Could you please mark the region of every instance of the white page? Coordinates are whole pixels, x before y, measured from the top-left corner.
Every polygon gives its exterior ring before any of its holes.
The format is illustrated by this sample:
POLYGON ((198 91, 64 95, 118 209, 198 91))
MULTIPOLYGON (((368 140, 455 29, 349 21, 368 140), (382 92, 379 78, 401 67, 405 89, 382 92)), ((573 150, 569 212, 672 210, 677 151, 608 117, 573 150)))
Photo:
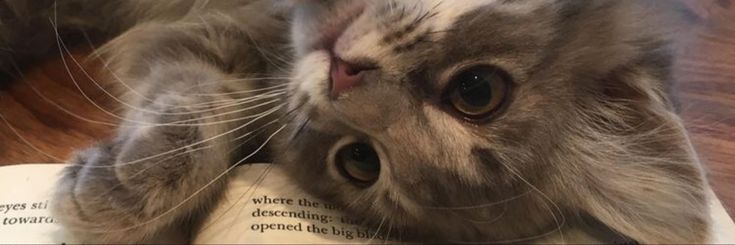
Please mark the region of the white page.
POLYGON ((0 167, 0 243, 9 244, 39 244, 62 243, 64 235, 60 227, 50 215, 48 204, 55 184, 60 172, 65 165, 61 164, 26 164, 0 167))
MULTIPOLYGON (((232 178, 223 202, 217 207, 195 239, 193 243, 207 243, 211 244, 232 243, 269 243, 273 244, 296 243, 364 243, 368 242, 383 243, 379 238, 372 239, 364 238, 366 233, 364 228, 341 223, 338 218, 345 216, 337 210, 328 210, 323 208, 323 202, 301 191, 281 170, 265 164, 256 164, 251 166, 241 167, 235 170, 237 178, 232 178), (260 210, 307 211, 312 214, 322 214, 332 217, 331 222, 323 223, 314 220, 284 217, 253 217, 253 212, 260 210), (262 232, 258 229, 263 224, 281 224, 300 225, 302 231, 266 230, 262 232), (257 204, 253 201, 264 196, 287 198, 293 200, 294 204, 257 204), (304 199, 320 203, 320 207, 304 207, 297 204, 298 199, 304 199), (305 229, 312 225, 326 229, 326 234, 314 233, 305 229), (345 230, 352 234, 352 239, 347 239, 345 230), (358 228, 361 232, 362 238, 356 236, 358 228), (265 178, 261 177, 269 169, 265 178)), ((711 243, 730 244, 735 243, 735 225, 713 193, 709 191, 711 198, 711 215, 714 221, 712 239, 711 243)), ((585 243, 600 242, 589 234, 576 230, 566 230, 563 237, 554 234, 544 238, 541 242, 562 242, 585 243)))
POLYGON ((722 205, 710 189, 709 194, 712 198, 710 204, 710 213, 713 221, 712 230, 712 244, 735 244, 735 224, 722 205))
POLYGON ((209 217, 194 239, 194 243, 218 244, 227 243, 260 243, 273 244, 296 243, 312 243, 323 244, 336 243, 340 244, 349 243, 364 243, 368 242, 385 243, 380 237, 375 237, 373 232, 361 227, 344 223, 346 216, 339 211, 319 200, 305 193, 279 169, 267 164, 257 164, 240 167, 236 170, 238 178, 233 178, 223 201, 209 217), (289 217, 263 217, 263 214, 271 211, 289 212, 309 218, 289 217), (283 204, 271 203, 273 204, 256 203, 265 197, 287 202, 283 204))
MULTIPOLYGON (((265 178, 258 178, 271 165, 257 164, 235 169, 228 189, 226 193, 227 199, 216 208, 210 217, 209 224, 205 224, 193 242, 200 243, 364 243, 370 239, 357 239, 357 227, 339 223, 340 212, 335 210, 325 210, 323 203, 304 193, 281 172, 272 169, 265 178), (262 217, 252 217, 252 211, 261 210, 308 211, 312 214, 328 215, 333 219, 325 224, 318 220, 305 219, 262 217), (252 224, 276 224, 278 223, 295 225, 301 223, 301 231, 252 231, 252 224), (293 200, 293 205, 284 204, 258 205, 252 203, 252 198, 259 198, 265 195, 272 197, 287 197, 293 200), (300 207, 297 201, 304 197, 312 202, 320 202, 319 207, 300 207), (325 229, 327 234, 321 234, 305 231, 310 224, 325 229), (347 239, 346 230, 351 230, 353 239, 347 239), (338 235, 334 235, 334 231, 340 231, 338 235), (260 185, 253 184, 261 180, 260 185), (332 226, 339 228, 332 231, 332 226), (249 188, 255 186, 259 188, 249 188)), ((60 172, 66 165, 60 164, 27 164, 0 167, 0 223, 0 244, 44 244, 65 242, 63 229, 55 223, 46 223, 51 221, 49 210, 45 205, 51 195, 60 172)), ((735 224, 716 198, 712 198, 711 213, 713 220, 713 243, 728 244, 735 244, 735 224)), ((361 236, 365 237, 365 229, 361 228, 361 236)), ((373 242, 382 243, 378 237, 373 242)))

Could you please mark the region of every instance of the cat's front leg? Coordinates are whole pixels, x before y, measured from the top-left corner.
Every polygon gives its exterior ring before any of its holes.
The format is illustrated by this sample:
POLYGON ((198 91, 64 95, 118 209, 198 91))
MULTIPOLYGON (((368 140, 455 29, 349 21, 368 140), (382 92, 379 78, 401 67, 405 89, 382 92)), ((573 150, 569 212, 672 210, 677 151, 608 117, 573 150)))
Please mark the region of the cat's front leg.
POLYGON ((78 153, 64 172, 57 188, 54 207, 55 215, 74 238, 82 242, 102 243, 181 242, 189 238, 189 225, 207 211, 209 206, 215 204, 223 188, 223 182, 233 163, 239 161, 265 143, 260 136, 270 134, 267 122, 274 120, 277 107, 272 103, 259 99, 237 98, 219 96, 222 92, 211 88, 211 81, 226 79, 198 66, 187 67, 178 65, 158 71, 153 79, 168 79, 168 86, 154 93, 155 97, 140 100, 127 114, 116 138, 78 153), (172 237, 184 240, 167 240, 172 237), (179 79, 173 85, 171 79, 179 79), (172 236, 162 237, 165 233, 172 236))

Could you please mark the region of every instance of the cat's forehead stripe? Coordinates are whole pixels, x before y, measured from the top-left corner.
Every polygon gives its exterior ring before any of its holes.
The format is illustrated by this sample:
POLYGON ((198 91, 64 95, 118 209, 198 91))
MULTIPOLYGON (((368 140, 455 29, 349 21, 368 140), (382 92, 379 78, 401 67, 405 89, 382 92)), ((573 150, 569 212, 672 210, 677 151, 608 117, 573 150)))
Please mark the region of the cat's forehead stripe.
POLYGON ((491 6, 498 12, 503 12, 520 15, 529 13, 538 8, 545 5, 544 1, 529 1, 517 0, 513 1, 501 0, 464 0, 460 1, 440 0, 421 0, 423 9, 432 9, 436 14, 436 21, 432 23, 435 30, 449 30, 455 23, 457 19, 465 14, 485 6, 491 6))

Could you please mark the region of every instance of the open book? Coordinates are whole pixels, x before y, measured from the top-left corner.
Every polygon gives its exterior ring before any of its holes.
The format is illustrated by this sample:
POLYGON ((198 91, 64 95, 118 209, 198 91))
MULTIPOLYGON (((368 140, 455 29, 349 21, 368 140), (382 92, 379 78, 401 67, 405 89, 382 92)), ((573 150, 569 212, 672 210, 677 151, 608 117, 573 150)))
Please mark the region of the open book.
MULTIPOLYGON (((233 174, 224 200, 211 214, 195 235, 193 242, 202 244, 247 243, 371 243, 384 243, 383 237, 366 228, 355 225, 356 221, 345 215, 336 207, 308 195, 286 178, 282 172, 268 164, 256 164, 238 167, 233 174)), ((48 208, 50 196, 59 173, 65 165, 59 164, 33 164, 0 167, 0 243, 7 244, 34 243, 75 243, 73 237, 69 237, 50 215, 48 208)), ((735 225, 716 198, 712 198, 712 216, 714 220, 713 243, 735 243, 735 225)), ((592 242, 588 241, 566 241, 571 242, 592 242)))

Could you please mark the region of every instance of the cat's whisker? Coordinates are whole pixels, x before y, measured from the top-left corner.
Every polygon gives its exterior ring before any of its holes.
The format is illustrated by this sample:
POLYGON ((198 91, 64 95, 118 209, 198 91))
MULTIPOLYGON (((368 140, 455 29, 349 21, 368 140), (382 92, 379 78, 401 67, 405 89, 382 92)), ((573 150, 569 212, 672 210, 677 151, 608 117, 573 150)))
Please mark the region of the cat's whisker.
POLYGON ((57 46, 61 60, 67 73, 75 86, 80 92, 82 96, 94 106, 100 110, 104 113, 109 115, 117 119, 126 120, 118 115, 117 115, 106 110, 99 105, 86 94, 81 87, 71 72, 70 68, 67 62, 65 57, 65 53, 69 56, 85 75, 89 79, 100 89, 106 94, 118 102, 129 107, 133 109, 139 110, 143 110, 143 109, 132 106, 120 100, 116 97, 111 94, 98 83, 95 79, 90 76, 86 70, 74 57, 61 38, 56 23, 58 23, 56 9, 56 5, 54 5, 54 14, 53 19, 49 19, 53 29, 57 46))
POLYGON ((379 224, 378 228, 376 230, 369 240, 368 240, 363 244, 368 244, 372 242, 379 234, 382 227, 385 221, 386 217, 384 216, 383 216, 380 223, 379 224))
POLYGON ((424 11, 423 9, 424 5, 421 5, 421 9, 422 9, 412 22, 411 25, 418 25, 425 21, 425 20, 430 19, 434 17, 439 13, 434 12, 439 6, 442 2, 438 2, 438 3, 434 5, 431 9, 424 11), (423 14, 420 13, 423 12, 423 14))
POLYGON ((200 193, 213 184, 218 181, 242 163, 262 150, 272 139, 275 135, 282 131, 286 126, 282 126, 268 137, 261 145, 250 154, 244 157, 240 160, 228 168, 198 189, 191 194, 176 205, 156 216, 148 220, 132 226, 122 228, 112 229, 109 227, 92 227, 92 229, 84 229, 85 232, 102 233, 109 233, 126 231, 141 227, 154 222, 176 210, 195 197, 200 193), (98 230, 93 228, 101 228, 98 230))
MULTIPOLYGON (((537 193, 545 200, 542 204, 547 207, 557 226, 554 230, 536 237, 525 238, 521 241, 547 236, 556 232, 560 234, 562 239, 564 239, 562 228, 566 221, 566 219, 560 207, 555 203, 544 193, 539 189, 524 178, 513 168, 509 166, 501 161, 497 161, 501 164, 500 165, 507 169, 509 172, 531 188, 537 193), (554 211, 557 211, 561 217, 561 222, 555 214, 554 211), (553 210, 548 206, 548 202, 553 206, 555 210, 553 210)), ((513 242, 512 240, 507 242, 513 242)))
POLYGON ((233 114, 240 113, 258 108, 275 103, 280 101, 280 99, 274 99, 262 103, 247 107, 235 110, 225 112, 217 114, 205 116, 197 118, 189 119, 168 123, 160 124, 156 124, 156 126, 205 126, 219 124, 227 123, 247 119, 253 118, 253 115, 245 116, 237 118, 220 120, 215 121, 211 122, 201 123, 186 123, 189 122, 198 121, 206 119, 215 118, 233 114))
MULTIPOLYGON (((288 117, 290 117, 291 118, 287 120, 286 119, 285 124, 292 123, 296 118, 299 114, 295 113, 298 111, 304 106, 306 105, 306 102, 302 102, 290 110, 284 113, 282 117, 278 120, 282 120, 288 117)), ((308 124, 311 119, 307 114, 306 117, 302 122, 295 132, 294 132, 289 136, 288 145, 290 146, 295 140, 302 132, 308 124)))
MULTIPOLYGON (((280 101, 280 98, 277 98, 247 107, 221 112, 216 114, 175 121, 164 123, 156 123, 131 120, 125 120, 128 122, 136 123, 145 126, 155 126, 153 127, 162 126, 202 126, 226 123, 228 122, 237 121, 249 118, 249 116, 231 119, 215 121, 203 123, 185 123, 188 122, 197 121, 205 119, 221 117, 227 115, 234 114, 258 108, 280 101)), ((270 96, 248 101, 244 101, 236 103, 208 109, 184 114, 182 115, 197 114, 219 110, 229 107, 241 106, 261 100, 272 98, 277 96, 270 96)))
MULTIPOLYGON (((302 102, 304 103, 301 103, 296 106, 285 113, 284 114, 284 118, 289 115, 293 114, 293 116, 298 115, 293 113, 295 113, 299 110, 304 106, 305 106, 306 102, 302 102)), ((294 118, 290 119, 293 120, 293 119, 294 118)))
POLYGON ((6 73, 9 75, 15 80, 25 80, 26 78, 23 72, 13 56, 9 56, 7 60, 13 72, 9 71, 6 73))
MULTIPOLYGON (((525 237, 504 240, 482 241, 451 241, 451 243, 464 244, 494 244, 521 243, 530 241, 546 237, 551 235, 555 233, 560 233, 561 235, 562 244, 566 244, 566 240, 564 238, 563 234, 561 234, 561 230, 563 223, 560 225, 558 225, 550 230, 537 235, 533 235, 525 237)), ((492 221, 492 223, 496 222, 504 216, 500 215, 492 221)), ((551 210, 544 201, 544 205, 550 212, 551 210)), ((491 222, 485 222, 489 224, 491 222)), ((501 213, 505 214, 505 212, 501 213)))
MULTIPOLYGON (((84 92, 81 88, 72 74, 62 54, 61 58, 68 74, 75 85, 86 99, 93 104, 93 105, 107 114, 123 121, 149 126, 182 126, 205 125, 217 124, 246 119, 251 117, 247 117, 215 122, 195 124, 183 124, 181 123, 192 121, 236 113, 259 107, 263 105, 272 103, 276 101, 272 101, 264 103, 254 106, 236 110, 203 118, 197 118, 162 124, 153 123, 126 119, 108 111, 103 108, 96 103, 89 97, 84 92)), ((199 113, 219 109, 217 108, 197 111, 193 111, 182 113, 166 113, 138 108, 125 103, 121 101, 121 103, 127 105, 133 109, 158 114, 188 114, 199 113)), ((62 46, 70 56, 71 55, 70 51, 65 46, 62 41, 57 39, 57 43, 61 52, 62 46)), ((246 98, 239 102, 230 106, 234 106, 246 103, 252 101, 254 98, 246 98)), ((93 79, 89 75, 73 57, 72 58, 75 62, 84 72, 90 79, 93 79)), ((265 98, 270 97, 268 93, 263 95, 258 95, 256 99, 265 98)), ((277 96, 283 93, 282 91, 280 94, 272 95, 277 96)), ((104 90, 102 87, 99 88, 104 90)))
MULTIPOLYGON (((135 124, 133 125, 121 125, 121 127, 131 127, 133 128, 141 126, 161 127, 166 126, 179 126, 183 127, 198 126, 205 126, 221 124, 253 118, 258 115, 252 115, 236 118, 209 122, 193 123, 186 123, 188 122, 192 122, 210 118, 214 118, 246 111, 254 109, 280 101, 280 99, 272 99, 272 100, 251 106, 217 114, 194 118, 164 123, 154 123, 145 121, 131 120, 120 117, 121 120, 128 123, 135 124)), ((227 107, 231 107, 243 105, 255 101, 253 100, 249 100, 230 105, 224 106, 220 108, 215 108, 193 112, 185 113, 188 114, 193 114, 202 113, 208 111, 218 110, 227 107)), ((258 98, 255 100, 266 99, 269 97, 264 97, 258 98)), ((276 97, 279 95, 268 96, 271 97, 276 97)))
POLYGON ((452 33, 458 31, 454 29, 445 29, 443 30, 436 30, 427 32, 425 33, 431 35, 435 34, 439 34, 452 33))
MULTIPOLYGON (((561 227, 557 226, 548 231, 537 235, 533 235, 525 237, 504 240, 482 241, 450 241, 451 243, 464 244, 498 244, 519 243, 528 242, 534 240, 546 237, 551 235, 555 233, 561 232, 561 227)), ((566 244, 566 241, 563 236, 561 236, 562 244, 566 244)))
MULTIPOLYGON (((224 83, 234 82, 276 80, 291 79, 288 77, 244 77, 246 78, 229 79, 215 80, 190 86, 182 90, 185 91, 200 87, 204 87, 214 85, 221 85, 224 83)), ((230 95, 243 94, 256 92, 276 90, 283 87, 287 86, 287 84, 279 84, 272 86, 248 90, 242 90, 234 92, 224 93, 186 93, 187 95, 205 97, 205 96, 214 97, 230 95)), ((106 90, 93 79, 79 64, 73 56, 72 58, 87 76, 98 88, 117 101, 127 105, 126 103, 106 90)), ((208 101, 200 103, 183 105, 171 104, 163 104, 161 105, 176 107, 190 107, 204 105, 214 104, 234 101, 232 100, 221 100, 219 101, 208 101)), ((164 92, 176 93, 170 90, 165 90, 164 92)), ((150 100, 151 102, 160 103, 152 100, 150 100)), ((137 109, 132 106, 128 106, 135 109, 137 109)))
POLYGON ((99 108, 97 104, 86 95, 79 85, 75 78, 71 73, 70 69, 66 61, 65 54, 69 56, 86 77, 98 88, 104 93, 111 98, 117 102, 127 106, 134 109, 139 109, 126 103, 110 93, 110 92, 98 83, 96 79, 93 78, 74 56, 73 56, 63 40, 58 33, 58 29, 54 20, 50 20, 52 26, 55 33, 57 46, 59 50, 59 54, 67 73, 74 84, 78 89, 82 95, 94 105, 99 108))
MULTIPOLYGON (((293 78, 284 76, 280 77, 276 76, 266 77, 260 77, 256 76, 254 77, 245 77, 229 79, 218 80, 200 83, 195 84, 186 88, 187 89, 192 89, 198 87, 217 86, 221 85, 221 82, 250 82, 273 81, 279 81, 291 79, 293 78)), ((235 77, 239 77, 239 75, 235 75, 235 77)))
POLYGON ((89 123, 117 127, 118 125, 117 123, 102 121, 91 119, 80 115, 62 106, 56 102, 52 100, 39 91, 36 87, 31 84, 24 79, 20 81, 26 84, 25 85, 29 87, 32 91, 44 101, 50 104, 57 109, 77 119, 89 123))
POLYGON ((211 101, 193 104, 181 107, 197 107, 208 108, 196 111, 192 111, 192 113, 196 113, 209 111, 213 107, 217 109, 220 109, 239 105, 257 100, 264 99, 281 96, 287 93, 286 89, 277 89, 261 94, 235 99, 226 99, 215 101, 211 101))
MULTIPOLYGON (((272 125, 273 124, 281 122, 281 121, 287 117, 291 116, 292 112, 293 113, 301 107, 299 106, 295 108, 289 111, 288 111, 275 120, 274 120, 263 125, 258 128, 257 128, 253 131, 258 131, 264 128, 266 128, 272 125)), ((250 135, 250 133, 246 133, 233 139, 233 141, 235 141, 243 138, 250 135)), ((251 139, 249 139, 245 141, 249 141, 251 139)))
POLYGON ((226 108, 233 107, 238 107, 250 103, 262 100, 270 99, 275 98, 279 98, 283 95, 286 94, 286 90, 274 90, 266 93, 238 99, 231 99, 201 103, 194 104, 180 107, 187 109, 189 111, 173 114, 175 113, 168 113, 166 114, 182 115, 199 114, 213 111, 222 110, 226 108), (189 110, 189 108, 206 108, 204 109, 199 109, 189 110))
MULTIPOLYGON (((85 31, 83 35, 88 45, 92 51, 88 57, 95 57, 102 64, 102 68, 115 79, 112 80, 120 84, 133 94, 149 102, 153 102, 154 100, 144 95, 132 87, 121 79, 109 66, 110 63, 102 57, 101 52, 104 52, 105 48, 104 46, 101 48, 97 48, 93 43, 85 31)), ((124 33, 120 35, 119 34, 118 38, 127 34, 128 33, 124 33)), ((54 12, 55 17, 57 12, 54 12)))
POLYGON ((164 152, 144 157, 134 160, 123 163, 118 163, 114 166, 88 166, 88 168, 105 168, 125 166, 134 164, 149 160, 188 148, 192 147, 209 142, 216 139, 240 130, 263 118, 268 116, 274 113, 284 105, 280 105, 263 113, 255 114, 259 116, 244 124, 222 133, 216 135, 206 139, 201 140, 197 142, 164 152))
MULTIPOLYGON (((195 109, 197 107, 202 107, 207 109, 190 110, 185 112, 180 112, 176 113, 172 112, 158 112, 156 111, 151 114, 158 115, 187 115, 207 113, 221 110, 232 107, 238 107, 238 108, 221 113, 205 117, 195 118, 163 124, 161 125, 177 125, 182 122, 198 120, 232 114, 245 111, 252 109, 281 100, 282 95, 286 94, 285 90, 274 90, 269 92, 249 97, 237 99, 231 99, 219 101, 215 101, 215 103, 209 104, 193 104, 195 109), (239 108, 249 103, 253 103, 259 101, 265 100, 270 98, 271 100, 252 106, 244 108, 239 108)), ((182 108, 191 106, 181 106, 182 108)), ((192 125, 190 124, 182 124, 185 125, 192 125)), ((147 124, 151 124, 148 121, 147 124)))
MULTIPOLYGON (((123 104, 135 110, 151 113, 158 115, 182 115, 198 113, 216 110, 219 108, 196 111, 192 111, 179 113, 169 113, 149 110, 133 106, 118 99, 108 92, 95 81, 94 80, 71 54, 71 53, 56 32, 57 38, 57 42, 60 52, 63 48, 66 52, 89 79, 108 95, 123 104)), ((182 122, 192 121, 198 119, 191 119, 165 124, 154 124, 147 122, 136 121, 127 119, 106 110, 93 101, 82 89, 71 72, 65 59, 63 53, 61 55, 61 59, 70 78, 83 96, 91 103, 100 110, 107 114, 123 121, 142 124, 143 125, 161 125, 163 126, 178 125, 182 122)), ((252 109, 254 107, 247 107, 250 109, 241 109, 225 113, 230 114, 252 109)))
MULTIPOLYGON (((54 107, 75 118, 88 123, 103 125, 110 126, 117 126, 117 123, 102 121, 87 118, 76 113, 62 106, 49 98, 42 93, 34 86, 28 82, 24 79, 21 79, 21 82, 25 83, 27 87, 28 87, 37 95, 46 102, 50 104, 54 107)), ((15 65, 14 67, 17 71, 22 74, 22 72, 15 65)))
POLYGON ((44 155, 45 156, 50 158, 58 162, 63 162, 65 161, 60 158, 52 155, 40 149, 33 144, 29 141, 21 134, 15 128, 5 117, 1 111, 0 114, 0 119, 2 119, 10 130, 25 144, 30 147, 34 150, 44 155))
MULTIPOLYGON (((188 149, 182 152, 178 153, 172 155, 157 161, 125 178, 132 180, 146 171, 152 168, 157 166, 161 163, 175 158, 184 155, 193 153, 199 151, 212 148, 212 146, 206 146, 193 149, 188 149)), ((107 198, 107 194, 109 194, 117 188, 123 185, 121 182, 114 185, 107 190, 98 195, 93 201, 97 201, 103 198, 107 198)))
POLYGON ((460 206, 452 207, 430 206, 418 206, 426 209, 437 210, 461 210, 478 209, 490 207, 501 204, 504 204, 515 200, 525 196, 533 191, 532 189, 529 189, 524 192, 518 195, 513 196, 501 200, 483 204, 476 205, 460 206))
MULTIPOLYGON (((147 110, 133 106, 122 101, 115 96, 114 96, 101 86, 95 79, 90 76, 86 70, 73 56, 70 51, 66 46, 59 34, 54 20, 50 20, 52 26, 55 33, 57 46, 61 60, 67 73, 75 86, 79 90, 81 95, 94 106, 98 109, 107 114, 117 119, 126 120, 118 115, 108 111, 103 108, 91 99, 83 90, 71 72, 71 70, 66 60, 64 52, 69 56, 85 75, 89 79, 101 90, 106 94, 115 100, 119 103, 131 108, 131 109, 138 110, 147 111, 147 110)), ((150 111, 148 111, 154 113, 156 112, 150 111)))
MULTIPOLYGON (((186 155, 203 150, 210 149, 214 147, 214 145, 208 145, 202 147, 191 149, 186 149, 179 153, 174 154, 163 159, 157 161, 131 175, 126 178, 129 179, 133 179, 150 169, 157 166, 163 162, 170 160, 183 155, 186 155)), ((268 126, 278 122, 275 120, 253 130, 248 133, 256 133, 256 135, 250 138, 239 143, 227 152, 230 154, 239 149, 246 143, 253 139, 268 126)), ((115 190, 118 187, 122 185, 122 183, 118 183, 106 191, 102 194, 97 197, 104 198, 108 194, 115 190)), ((236 142, 243 136, 233 139, 228 142, 217 142, 213 144, 228 144, 230 142, 236 142)))
MULTIPOLYGON (((254 194, 258 187, 260 182, 264 181, 265 177, 270 171, 271 166, 267 166, 265 170, 256 178, 255 185, 250 186, 241 194, 239 196, 234 203, 223 212, 219 215, 211 220, 207 225, 201 228, 199 232, 201 233, 209 229, 214 224, 227 214, 237 205, 241 202, 247 193, 251 192, 254 194)), ((250 202, 252 195, 251 195, 244 204, 240 205, 244 208, 250 202)), ((252 165, 248 165, 242 167, 247 169, 243 171, 248 171, 252 165)))
POLYGON ((491 224, 495 223, 504 217, 504 216, 507 212, 508 206, 508 204, 504 204, 506 205, 503 205, 503 211, 501 211, 501 213, 495 217, 494 217, 489 220, 476 220, 465 217, 462 218, 465 220, 473 223, 480 224, 491 224))
MULTIPOLYGON (((83 97, 95 107, 104 113, 113 117, 114 118, 125 121, 130 121, 116 114, 112 113, 107 110, 103 108, 91 99, 83 90, 71 72, 70 68, 67 62, 64 54, 64 50, 66 50, 66 53, 72 57, 76 63, 76 59, 71 56, 71 53, 66 47, 60 39, 57 27, 52 20, 51 23, 55 32, 57 45, 59 52, 60 57, 66 71, 69 77, 72 81, 75 86, 79 91, 83 97)), ((131 107, 132 109, 141 110, 141 108, 131 107)), ((86 71, 82 69, 84 73, 89 77, 86 71)), ((121 101, 122 104, 129 106, 131 106, 127 104, 121 101)), ((81 68, 81 66, 77 61, 77 65, 81 68)), ((99 86, 96 81, 94 83, 99 86)))
MULTIPOLYGON (((392 202, 392 212, 390 213, 395 213, 396 211, 400 209, 399 204, 398 202, 392 202)), ((397 234, 398 235, 397 242, 400 243, 401 243, 403 232, 400 231, 400 229, 399 227, 397 234)), ((386 234, 386 239, 383 244, 387 243, 391 236, 390 237, 391 230, 389 229, 387 236, 386 234)), ((390 223, 391 221, 391 226, 390 226, 392 229, 395 222, 395 216, 391 216, 390 223)), ((394 190, 392 191, 396 192, 396 190, 394 190)))
MULTIPOLYGON (((251 132, 259 132, 264 129, 270 126, 279 122, 277 119, 272 121, 271 121, 257 128, 252 131, 241 135, 233 139, 232 141, 236 141, 244 138, 248 136, 250 136, 251 132)), ((240 143, 238 147, 243 145, 245 143, 240 143)), ((251 139, 248 139, 244 141, 246 142, 250 140, 251 139)), ((252 136, 255 137, 257 136, 257 133, 256 134, 252 136)))
MULTIPOLYGON (((248 202, 243 205, 241 205, 240 209, 236 215, 235 217, 241 217, 243 210, 245 210, 246 206, 250 201, 260 185, 264 182, 267 176, 273 168, 274 165, 267 165, 266 168, 256 180, 254 184, 250 188, 255 187, 252 193, 248 198, 248 202)), ((235 227, 235 225, 234 224, 229 227, 235 227)), ((231 221, 235 222, 236 218, 231 221)))
POLYGON ((246 90, 242 90, 233 92, 217 93, 187 93, 187 95, 195 96, 199 96, 206 97, 204 96, 213 97, 217 97, 229 95, 235 95, 252 93, 266 91, 273 90, 279 88, 284 88, 288 86, 288 84, 284 83, 285 84, 280 84, 262 88, 256 89, 246 90))
POLYGON ((311 121, 311 117, 307 117, 300 125, 293 135, 289 138, 292 140, 294 140, 301 135, 304 130, 308 125, 311 121))
MULTIPOLYGON (((149 102, 155 102, 155 100, 147 97, 131 87, 109 67, 109 62, 106 62, 99 53, 101 49, 97 49, 92 43, 85 31, 84 36, 88 44, 93 51, 89 56, 98 59, 103 64, 103 68, 113 77, 115 81, 121 84, 128 89, 131 93, 135 94, 149 102)), ((196 84, 186 89, 192 89, 196 87, 200 87, 213 85, 217 85, 228 82, 243 82, 275 80, 284 80, 291 79, 291 77, 277 77, 274 76, 270 77, 249 77, 230 79, 217 80, 196 84)), ((89 79, 100 89, 106 94, 118 102, 122 102, 118 97, 111 94, 84 70, 72 55, 72 58, 89 79)), ((176 107, 186 107, 197 106, 198 104, 183 105, 169 104, 163 104, 161 105, 176 107)), ((217 95, 216 93, 208 94, 204 93, 202 94, 189 94, 187 95, 207 96, 211 95, 213 96, 217 95)), ((211 102, 204 102, 202 105, 207 104, 211 102)), ((163 92, 167 92, 170 90, 166 90, 163 92)), ((222 93, 222 95, 226 95, 226 93, 222 93)), ((215 103, 221 102, 220 100, 215 103)))
POLYGON ((383 240, 383 244, 388 244, 386 243, 390 240, 390 236, 393 228, 393 223, 394 223, 392 218, 389 218, 388 223, 389 221, 389 224, 386 235, 385 234, 385 239, 383 240))
POLYGON ((275 58, 279 61, 283 63, 289 63, 288 59, 282 58, 262 48, 251 34, 248 30, 244 29, 243 30, 243 31, 247 36, 249 40, 253 45, 257 52, 261 54, 262 58, 267 62, 274 67, 281 67, 268 57, 271 56, 275 58))

